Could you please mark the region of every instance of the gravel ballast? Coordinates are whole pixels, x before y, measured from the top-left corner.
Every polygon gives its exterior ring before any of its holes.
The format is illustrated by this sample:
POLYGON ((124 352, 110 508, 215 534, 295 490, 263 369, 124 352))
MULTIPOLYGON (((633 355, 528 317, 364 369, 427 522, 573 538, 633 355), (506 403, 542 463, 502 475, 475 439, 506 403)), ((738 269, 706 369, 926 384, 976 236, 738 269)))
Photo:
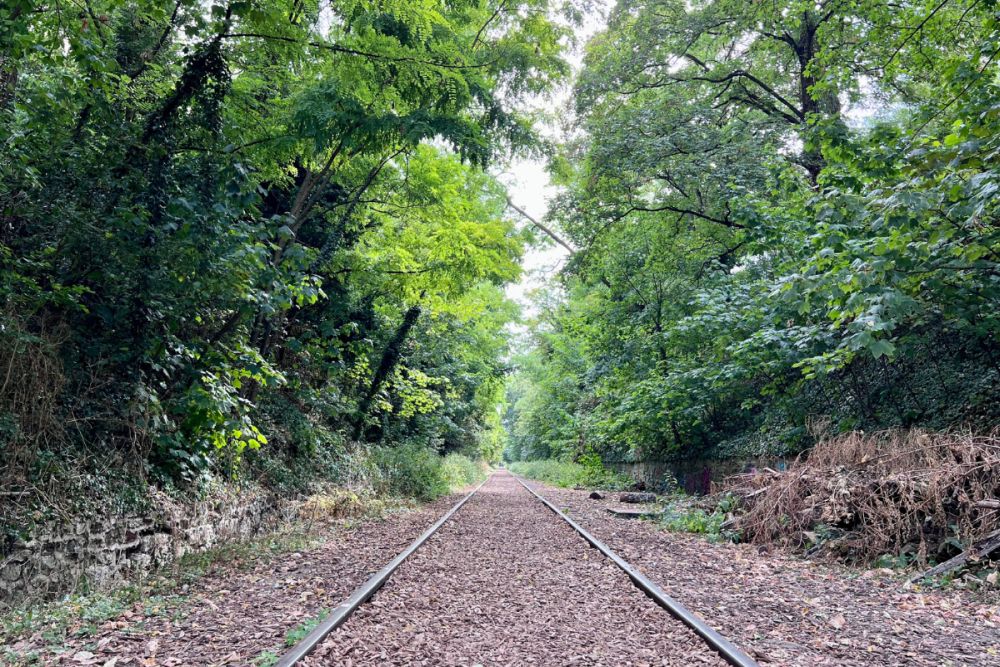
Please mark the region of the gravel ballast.
MULTIPOLYGON (((413 509, 392 511, 382 518, 343 522, 321 537, 326 541, 320 546, 261 560, 252 564, 218 563, 208 575, 193 583, 189 593, 171 601, 146 600, 114 619, 101 623, 95 632, 54 644, 41 634, 17 640, 10 648, 16 654, 35 657, 41 664, 104 665, 124 666, 237 665, 266 664, 266 654, 274 655, 286 649, 286 639, 296 628, 325 609, 333 608, 440 517, 461 497, 448 496, 413 509)), ((5 662, 0 651, 0 666, 5 662)))
POLYGON ((687 628, 633 586, 628 577, 536 499, 508 473, 500 471, 394 575, 382 590, 321 644, 303 665, 725 665, 724 661, 687 628))
POLYGON ((901 576, 887 571, 853 569, 744 544, 712 543, 700 536, 665 531, 652 521, 627 520, 611 515, 607 509, 627 507, 610 498, 593 500, 586 491, 559 489, 528 481, 529 485, 559 507, 582 526, 763 665, 816 666, 855 666, 976 667, 1000 664, 1000 592, 903 590, 901 576))

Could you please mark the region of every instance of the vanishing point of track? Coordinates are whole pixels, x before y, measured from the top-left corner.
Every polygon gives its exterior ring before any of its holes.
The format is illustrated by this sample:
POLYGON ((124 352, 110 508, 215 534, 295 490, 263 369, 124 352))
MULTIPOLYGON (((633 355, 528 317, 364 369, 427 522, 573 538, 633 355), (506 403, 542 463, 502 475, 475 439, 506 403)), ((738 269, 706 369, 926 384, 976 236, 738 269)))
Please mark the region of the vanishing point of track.
POLYGON ((740 650, 517 477, 502 470, 479 485, 322 620, 311 633, 278 659, 277 666, 381 663, 396 658, 395 664, 444 656, 460 665, 466 660, 487 664, 529 661, 533 664, 627 664, 729 664, 741 667, 756 667, 756 663, 740 650), (393 580, 393 590, 364 607, 402 564, 429 541, 430 545, 393 580), (596 558, 579 543, 579 537, 602 554, 596 558), (461 627, 450 628, 436 644, 433 636, 449 624, 461 627), (334 633, 358 610, 363 612, 342 631, 334 633), (563 521, 546 519, 550 511, 563 521), (666 616, 650 602, 669 612, 666 616))

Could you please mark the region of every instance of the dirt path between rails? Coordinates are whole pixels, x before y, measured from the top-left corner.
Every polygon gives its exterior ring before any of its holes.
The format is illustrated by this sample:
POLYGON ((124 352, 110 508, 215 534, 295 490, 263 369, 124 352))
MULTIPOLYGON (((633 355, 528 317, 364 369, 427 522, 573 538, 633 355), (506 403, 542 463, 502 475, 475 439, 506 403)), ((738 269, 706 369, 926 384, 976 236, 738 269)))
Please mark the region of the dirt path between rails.
MULTIPOLYGON (((321 546, 252 563, 224 563, 214 566, 212 572, 191 585, 190 595, 163 604, 139 603, 117 618, 102 624, 94 634, 54 643, 40 634, 17 641, 11 648, 26 659, 23 664, 103 665, 158 667, 197 665, 258 665, 262 652, 282 653, 288 633, 323 610, 334 607, 426 529, 461 497, 455 494, 409 510, 395 511, 380 519, 367 519, 349 526, 334 527, 321 546)), ((0 650, 0 665, 5 663, 0 650)))
POLYGON ((846 666, 981 667, 1000 664, 1000 594, 979 595, 964 591, 902 591, 900 579, 875 571, 867 572, 811 561, 783 553, 762 554, 755 545, 713 544, 695 535, 666 532, 649 521, 614 518, 606 509, 619 506, 616 493, 601 501, 588 499, 588 492, 553 488, 534 482, 527 483, 691 610, 766 666, 846 666))
POLYGON ((704 642, 633 586, 628 577, 527 492, 508 472, 500 471, 395 574, 369 604, 363 606, 304 661, 303 665, 432 665, 436 666, 509 665, 563 666, 568 665, 726 665, 704 642))

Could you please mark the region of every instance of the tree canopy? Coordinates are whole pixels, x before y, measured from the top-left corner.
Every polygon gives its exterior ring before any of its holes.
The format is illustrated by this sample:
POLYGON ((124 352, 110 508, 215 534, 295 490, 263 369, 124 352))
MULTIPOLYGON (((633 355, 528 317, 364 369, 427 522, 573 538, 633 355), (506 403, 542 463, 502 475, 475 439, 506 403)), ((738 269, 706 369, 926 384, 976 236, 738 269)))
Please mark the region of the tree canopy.
POLYGON ((410 443, 498 456, 496 404, 505 370, 504 325, 517 315, 502 286, 518 278, 525 237, 507 216, 504 190, 484 169, 499 160, 539 148, 539 141, 518 100, 545 92, 569 73, 562 56, 576 10, 548 0, 213 1, 188 0, 41 4, 26 0, 5 3, 0 15, 0 358, 6 380, 0 393, 0 421, 7 475, 22 482, 44 478, 46 453, 116 456, 167 481, 195 480, 208 470, 229 470, 257 448, 294 456, 352 441, 410 443))
POLYGON ((495 460, 506 443, 508 458, 701 456, 797 451, 817 432, 907 426, 996 425, 1000 366, 1000 234, 997 223, 1000 24, 992 0, 618 1, 588 44, 574 82, 562 140, 542 140, 528 106, 570 78, 567 49, 589 3, 583 0, 103 1, 46 4, 16 0, 0 9, 0 423, 5 479, 26 487, 96 459, 176 485, 257 466, 273 477, 282 466, 318 467, 323 456, 369 446, 461 451, 495 460), (522 227, 494 166, 524 155, 546 157, 558 194, 538 229, 572 251, 566 267, 538 296, 526 346, 509 344, 518 308, 504 296, 536 234, 522 227))
POLYGON ((809 445, 811 432, 900 425, 942 428, 963 424, 983 428, 996 424, 1000 234, 996 220, 999 27, 994 4, 968 0, 896 3, 831 0, 820 2, 686 2, 670 0, 620 0, 587 48, 585 65, 576 83, 574 133, 551 167, 563 190, 549 218, 581 249, 548 295, 533 329, 534 349, 523 359, 509 393, 510 459, 576 456, 593 448, 612 458, 784 453, 809 445))

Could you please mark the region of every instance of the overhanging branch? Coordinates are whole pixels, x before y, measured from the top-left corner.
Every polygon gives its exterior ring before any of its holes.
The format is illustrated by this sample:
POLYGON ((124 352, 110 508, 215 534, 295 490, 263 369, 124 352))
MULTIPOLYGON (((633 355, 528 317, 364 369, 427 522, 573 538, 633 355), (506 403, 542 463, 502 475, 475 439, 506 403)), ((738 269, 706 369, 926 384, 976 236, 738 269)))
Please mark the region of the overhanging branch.
POLYGON ((508 206, 520 214, 534 226, 543 232, 556 242, 565 248, 572 256, 576 254, 576 250, 554 232, 548 227, 537 220, 520 207, 513 203, 509 196, 506 200, 508 206))

